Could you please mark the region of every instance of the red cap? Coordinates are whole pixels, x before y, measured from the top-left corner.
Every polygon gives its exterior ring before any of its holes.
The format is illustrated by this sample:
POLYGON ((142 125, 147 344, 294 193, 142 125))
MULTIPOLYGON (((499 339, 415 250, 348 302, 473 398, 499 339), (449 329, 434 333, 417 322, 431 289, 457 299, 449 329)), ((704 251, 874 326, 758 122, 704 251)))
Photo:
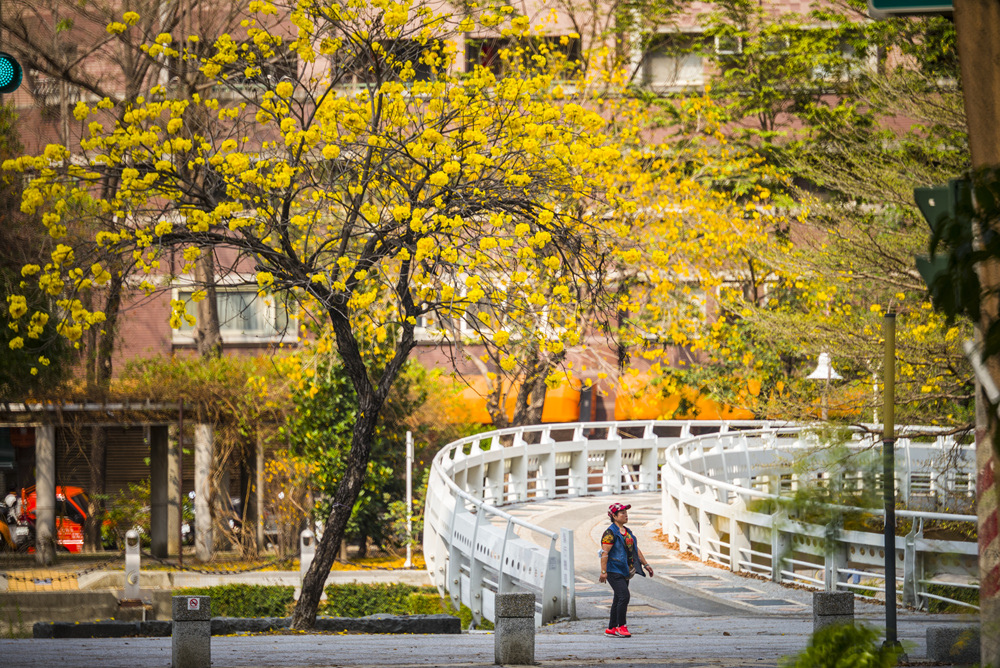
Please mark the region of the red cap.
POLYGON ((612 516, 623 510, 631 509, 631 504, 614 503, 609 506, 609 516, 612 516))

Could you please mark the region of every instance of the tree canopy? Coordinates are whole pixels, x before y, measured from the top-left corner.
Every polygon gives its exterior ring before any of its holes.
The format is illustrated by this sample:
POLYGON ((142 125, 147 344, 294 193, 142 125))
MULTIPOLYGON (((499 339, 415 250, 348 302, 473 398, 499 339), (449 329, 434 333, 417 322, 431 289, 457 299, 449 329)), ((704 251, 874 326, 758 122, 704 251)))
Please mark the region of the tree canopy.
MULTIPOLYGON (((858 422, 873 421, 881 405, 882 316, 891 309, 898 313, 897 349, 899 357, 898 412, 900 419, 967 427, 972 416, 972 376, 961 346, 970 328, 933 312, 914 257, 926 252, 930 233, 915 206, 912 189, 945 181, 967 170, 967 149, 952 25, 938 18, 861 22, 862 8, 852 3, 826 3, 807 16, 771 16, 755 6, 727 1, 714 4, 712 34, 742 46, 727 53, 706 52, 718 65, 712 93, 742 131, 733 134, 736 144, 758 148, 778 178, 767 182, 792 224, 772 226, 764 243, 743 258, 745 280, 730 282, 720 293, 720 319, 703 345, 711 363, 679 372, 685 381, 764 416, 818 418, 821 395, 830 391, 834 418, 858 422), (821 352, 829 352, 843 380, 826 386, 806 379, 821 352)), ((748 180, 741 176, 733 192, 748 180)))

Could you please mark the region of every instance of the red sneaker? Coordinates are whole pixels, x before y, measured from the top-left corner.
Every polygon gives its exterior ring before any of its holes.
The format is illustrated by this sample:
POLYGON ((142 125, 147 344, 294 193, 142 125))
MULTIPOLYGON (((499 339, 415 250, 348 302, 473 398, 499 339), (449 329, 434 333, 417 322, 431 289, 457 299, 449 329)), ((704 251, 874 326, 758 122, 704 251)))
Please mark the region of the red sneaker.
POLYGON ((619 637, 624 637, 626 638, 631 637, 631 634, 625 625, 617 627, 616 632, 619 637))
POLYGON ((617 631, 619 631, 615 628, 609 628, 605 630, 605 635, 614 637, 618 635, 617 631))

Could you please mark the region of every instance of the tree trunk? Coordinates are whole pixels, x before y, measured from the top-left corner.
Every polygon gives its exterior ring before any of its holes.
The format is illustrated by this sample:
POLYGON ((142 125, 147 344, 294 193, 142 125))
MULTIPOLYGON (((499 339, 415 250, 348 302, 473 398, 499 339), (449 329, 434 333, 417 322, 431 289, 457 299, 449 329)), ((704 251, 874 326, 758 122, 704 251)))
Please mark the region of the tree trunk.
POLYGON ((206 289, 207 297, 196 304, 197 312, 197 320, 195 338, 198 355, 202 358, 218 358, 222 355, 223 345, 216 293, 214 260, 210 250, 204 250, 195 265, 195 278, 196 286, 206 289))
MULTIPOLYGON (((335 493, 331 510, 324 526, 322 538, 318 541, 313 562, 303 581, 299 599, 293 612, 291 627, 295 629, 308 629, 313 627, 325 583, 340 546, 355 503, 361 491, 366 476, 377 423, 390 388, 396 381, 403 366, 414 346, 413 326, 404 324, 394 357, 386 365, 376 386, 371 383, 363 358, 342 303, 329 295, 317 295, 333 305, 329 312, 331 324, 344 368, 353 385, 357 399, 357 419, 353 428, 350 451, 347 456, 345 472, 335 493)), ((404 262, 400 270, 400 277, 396 287, 407 315, 414 313, 413 303, 406 288, 406 278, 409 274, 409 264, 404 262)))
POLYGON ((89 462, 89 492, 87 512, 84 529, 84 552, 96 552, 102 550, 103 544, 101 529, 104 515, 105 467, 107 438, 104 426, 94 425, 91 430, 91 442, 89 462))
POLYGON ((338 555, 340 545, 355 502, 361 490, 366 476, 377 419, 381 409, 374 396, 368 396, 359 401, 358 419, 354 427, 350 452, 347 459, 344 476, 337 489, 331 511, 325 523, 322 538, 318 543, 312 564, 303 581, 300 596, 293 613, 291 627, 295 629, 308 629, 313 627, 324 585, 334 561, 338 555))
MULTIPOLYGON (((113 356, 117 322, 121 308, 124 276, 116 270, 109 284, 104 307, 105 320, 92 342, 94 346, 92 366, 88 365, 88 379, 92 379, 90 394, 103 398, 107 396, 113 372, 113 356)), ((84 549, 88 552, 100 551, 103 547, 101 530, 103 523, 105 506, 103 497, 106 486, 106 458, 107 436, 104 426, 95 425, 92 429, 89 470, 89 498, 84 533, 84 549)))

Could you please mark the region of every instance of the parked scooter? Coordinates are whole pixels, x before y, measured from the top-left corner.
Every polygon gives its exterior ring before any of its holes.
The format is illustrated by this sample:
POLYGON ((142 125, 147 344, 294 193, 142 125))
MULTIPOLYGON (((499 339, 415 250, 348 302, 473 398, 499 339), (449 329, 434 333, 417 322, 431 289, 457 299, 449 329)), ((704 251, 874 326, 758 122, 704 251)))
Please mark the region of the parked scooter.
POLYGON ((29 520, 22 515, 20 498, 16 495, 10 492, 0 504, 0 543, 6 551, 28 552, 34 543, 33 527, 29 520))

